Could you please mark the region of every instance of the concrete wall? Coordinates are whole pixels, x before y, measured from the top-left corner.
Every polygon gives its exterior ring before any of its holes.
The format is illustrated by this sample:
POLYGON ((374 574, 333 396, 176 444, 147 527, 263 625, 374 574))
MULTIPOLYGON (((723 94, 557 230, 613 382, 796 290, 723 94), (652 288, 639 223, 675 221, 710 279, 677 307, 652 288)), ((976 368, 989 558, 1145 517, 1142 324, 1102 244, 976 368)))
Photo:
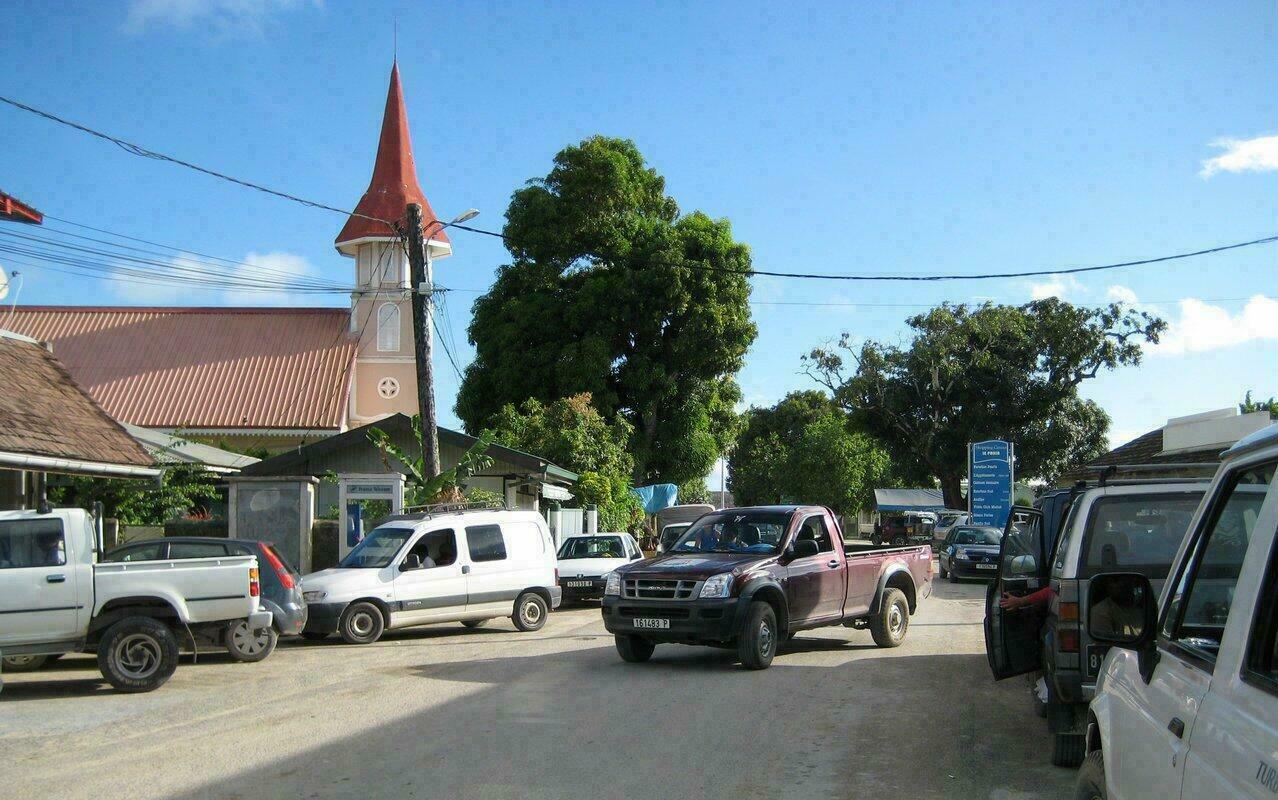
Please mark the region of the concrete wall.
POLYGON ((318 480, 309 476, 272 478, 233 477, 229 479, 230 497, 228 520, 230 537, 269 542, 303 573, 312 572, 312 529, 315 517, 315 492, 318 480))

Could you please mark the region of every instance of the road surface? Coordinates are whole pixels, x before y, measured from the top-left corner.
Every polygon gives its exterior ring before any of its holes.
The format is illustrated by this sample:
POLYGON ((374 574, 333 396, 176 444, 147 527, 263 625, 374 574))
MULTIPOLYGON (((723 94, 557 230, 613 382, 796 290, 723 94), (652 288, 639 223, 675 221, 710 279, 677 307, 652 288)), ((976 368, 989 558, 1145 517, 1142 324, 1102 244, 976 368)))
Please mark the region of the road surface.
POLYGON ((672 800, 679 798, 1064 798, 1070 796, 1074 772, 1049 766, 1046 726, 1032 712, 1026 684, 1018 678, 995 685, 985 663, 981 629, 983 585, 937 583, 937 595, 922 604, 900 649, 878 650, 868 632, 834 628, 800 634, 764 672, 744 672, 728 651, 661 645, 648 665, 624 665, 602 627, 597 607, 558 611, 539 634, 520 634, 504 619, 475 632, 450 624, 391 634, 373 646, 287 642, 261 664, 236 664, 220 654, 186 658, 169 684, 148 695, 116 695, 102 682, 91 657, 67 657, 36 674, 7 674, 0 698, 0 758, 7 797, 131 798, 562 798, 672 800))

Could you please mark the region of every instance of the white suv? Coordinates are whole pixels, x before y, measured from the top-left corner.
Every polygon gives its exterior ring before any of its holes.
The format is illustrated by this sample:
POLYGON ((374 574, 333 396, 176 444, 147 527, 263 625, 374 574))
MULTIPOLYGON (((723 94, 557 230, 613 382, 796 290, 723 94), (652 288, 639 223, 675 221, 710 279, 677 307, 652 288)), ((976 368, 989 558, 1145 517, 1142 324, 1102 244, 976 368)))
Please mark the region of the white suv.
POLYGON ((1271 426, 1230 448, 1183 540, 1157 604, 1149 577, 1132 572, 1105 573, 1091 577, 1093 603, 1087 621, 1092 639, 1112 646, 1103 663, 1089 711, 1086 745, 1088 753, 1079 775, 1078 798, 1206 798, 1229 797, 1273 798, 1278 792, 1278 538, 1274 537, 1278 522, 1278 426, 1271 426))
POLYGON ((492 618, 509 616, 520 631, 536 631, 544 625, 550 609, 559 607, 562 595, 556 581, 556 553, 548 527, 540 515, 532 511, 482 509, 406 515, 391 518, 369 533, 336 567, 307 575, 301 580, 309 618, 302 636, 317 640, 336 632, 351 645, 375 642, 385 630, 440 622, 459 622, 473 628, 492 618))

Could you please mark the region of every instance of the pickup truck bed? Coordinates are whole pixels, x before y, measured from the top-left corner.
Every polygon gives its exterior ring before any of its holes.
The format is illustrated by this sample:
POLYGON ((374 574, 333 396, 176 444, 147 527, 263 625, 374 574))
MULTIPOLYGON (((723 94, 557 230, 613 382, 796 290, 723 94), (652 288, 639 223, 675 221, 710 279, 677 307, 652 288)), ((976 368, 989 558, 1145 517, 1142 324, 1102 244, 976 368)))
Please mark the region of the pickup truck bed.
POLYGON ((843 542, 838 523, 828 509, 811 505, 726 509, 703 516, 669 553, 619 568, 611 577, 603 601, 603 619, 625 661, 645 661, 656 643, 736 645, 746 667, 767 667, 779 642, 801 630, 836 625, 871 629, 879 646, 895 647, 903 641, 911 614, 931 591, 931 550, 927 545, 896 547, 843 542))

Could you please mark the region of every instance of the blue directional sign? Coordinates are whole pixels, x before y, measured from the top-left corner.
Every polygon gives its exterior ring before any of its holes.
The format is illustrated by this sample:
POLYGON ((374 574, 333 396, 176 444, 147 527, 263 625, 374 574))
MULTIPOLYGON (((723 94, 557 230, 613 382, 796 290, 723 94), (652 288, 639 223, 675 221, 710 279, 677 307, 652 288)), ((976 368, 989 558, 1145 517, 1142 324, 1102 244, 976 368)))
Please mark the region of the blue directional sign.
POLYGON ((969 511, 973 525, 988 525, 1001 528, 1005 525, 1013 503, 1013 444, 998 439, 969 444, 969 511))

